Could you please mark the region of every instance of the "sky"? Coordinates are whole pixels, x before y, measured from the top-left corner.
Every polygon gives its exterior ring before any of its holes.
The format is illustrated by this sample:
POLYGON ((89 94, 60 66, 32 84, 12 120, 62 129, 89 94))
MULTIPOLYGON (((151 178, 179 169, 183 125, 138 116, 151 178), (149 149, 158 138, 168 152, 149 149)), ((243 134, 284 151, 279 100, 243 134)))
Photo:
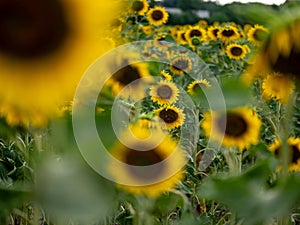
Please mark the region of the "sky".
POLYGON ((228 3, 237 2, 245 3, 250 2, 259 2, 265 4, 270 4, 268 5, 274 4, 279 5, 285 2, 287 0, 204 0, 207 1, 219 2, 219 4, 223 5, 228 3))

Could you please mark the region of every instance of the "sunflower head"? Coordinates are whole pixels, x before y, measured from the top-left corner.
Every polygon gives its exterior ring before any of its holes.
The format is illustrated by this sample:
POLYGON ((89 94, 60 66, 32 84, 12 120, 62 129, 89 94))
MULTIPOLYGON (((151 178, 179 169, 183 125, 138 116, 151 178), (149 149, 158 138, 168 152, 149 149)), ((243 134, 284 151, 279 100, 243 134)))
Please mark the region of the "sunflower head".
POLYGON ((184 122, 185 118, 185 114, 184 114, 183 110, 173 106, 164 106, 160 108, 156 110, 155 109, 155 114, 158 120, 165 124, 166 128, 169 130, 182 126, 184 122))
POLYGON ((276 72, 295 78, 296 84, 297 89, 300 83, 300 67, 297 65, 300 60, 300 30, 299 32, 300 24, 300 18, 295 13, 295 16, 284 17, 280 18, 280 22, 278 22, 278 25, 271 28, 268 36, 255 60, 254 66, 259 72, 264 73, 276 72))
POLYGON ((141 139, 140 137, 148 135, 150 129, 137 126, 132 126, 130 132, 126 130, 121 134, 126 140, 126 145, 118 141, 112 148, 110 151, 113 157, 122 163, 121 165, 112 163, 108 166, 108 170, 118 184, 118 187, 132 194, 139 195, 143 195, 151 197, 156 197, 163 193, 168 191, 176 186, 179 181, 183 178, 183 169, 185 161, 184 153, 177 143, 168 136, 160 133, 154 132, 150 139, 141 139), (136 139, 130 138, 133 135, 140 138, 136 139))
POLYGON ((244 59, 246 55, 247 51, 248 53, 248 48, 246 48, 242 45, 236 44, 229 44, 226 48, 226 54, 227 54, 229 58, 236 60, 244 59))
POLYGON ((149 5, 147 1, 148 0, 133 0, 130 4, 129 11, 134 13, 138 13, 137 14, 142 16, 143 15, 148 11, 149 5))
POLYGON ((276 73, 271 73, 263 80, 262 87, 262 96, 264 96, 267 100, 273 98, 274 98, 282 103, 287 103, 291 94, 292 94, 295 88, 294 82, 291 79, 291 78, 282 74, 276 73))
POLYGON ((251 144, 255 144, 258 142, 261 124, 261 121, 253 110, 247 107, 243 107, 241 108, 233 109, 225 113, 223 112, 208 112, 204 114, 204 117, 201 123, 201 127, 203 128, 205 135, 213 140, 218 142, 226 147, 236 147, 240 150, 249 148, 251 144))
POLYGON ((151 100, 158 103, 159 105, 170 104, 174 103, 177 99, 179 92, 179 91, 175 84, 169 81, 163 81, 165 80, 161 81, 156 85, 151 86, 150 88, 150 92, 151 100))
POLYGON ((247 33, 248 40, 254 44, 254 45, 261 46, 264 42, 266 39, 268 35, 268 29, 260 25, 255 24, 254 27, 248 28, 247 33))
POLYGON ((165 8, 157 6, 154 6, 156 7, 150 9, 147 14, 147 18, 150 24, 152 25, 159 26, 166 23, 168 19, 169 15, 165 8))
POLYGON ((54 0, 32 0, 28 2, 17 0, 1 0, 0 5, 0 66, 1 70, 0 83, 7 84, 0 89, 1 116, 8 117, 10 121, 26 126, 30 123, 37 125, 40 120, 43 124, 50 118, 55 117, 57 110, 57 106, 66 101, 71 100, 77 85, 82 75, 89 65, 97 58, 112 47, 106 43, 102 43, 102 39, 110 32, 107 28, 119 11, 119 5, 113 1, 104 4, 90 0, 82 1, 54 0))
POLYGON ((217 26, 212 26, 208 27, 207 33, 209 40, 210 40, 214 41, 218 39, 218 35, 219 29, 217 26))
POLYGON ((171 59, 170 65, 170 69, 174 74, 181 75, 185 72, 188 73, 192 68, 192 62, 190 58, 185 56, 177 56, 179 57, 175 57, 172 61, 171 59))
POLYGON ((236 27, 232 26, 228 27, 224 27, 219 29, 221 30, 218 31, 218 38, 222 40, 222 41, 227 43, 227 42, 238 39, 240 36, 236 27))
MULTIPOLYGON (((288 146, 290 150, 290 160, 289 171, 300 171, 300 138, 290 137, 289 137, 287 141, 288 146)), ((282 143, 279 139, 275 139, 268 147, 269 150, 274 153, 274 154, 277 158, 280 154, 280 149, 282 145, 282 143)))
POLYGON ((203 89, 211 87, 211 86, 210 82, 205 79, 201 79, 203 80, 199 80, 193 81, 193 82, 189 84, 188 89, 189 90, 187 90, 189 94, 193 96, 196 95, 201 94, 203 91, 203 89))

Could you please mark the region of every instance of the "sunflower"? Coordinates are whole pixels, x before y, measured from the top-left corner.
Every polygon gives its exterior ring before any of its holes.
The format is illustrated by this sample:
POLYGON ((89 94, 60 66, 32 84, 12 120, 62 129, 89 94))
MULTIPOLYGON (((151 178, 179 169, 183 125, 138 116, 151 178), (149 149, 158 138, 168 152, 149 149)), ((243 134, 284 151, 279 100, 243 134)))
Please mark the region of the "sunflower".
POLYGON ((185 39, 188 41, 194 37, 198 37, 200 40, 205 41, 207 39, 206 30, 198 26, 194 26, 190 28, 185 32, 184 36, 185 34, 185 39))
POLYGON ((129 11, 133 13, 135 13, 142 16, 148 11, 149 5, 147 1, 148 0, 135 0, 130 3, 129 11))
POLYGON ((118 165, 112 164, 108 166, 108 170, 115 179, 118 187, 134 195, 142 195, 152 197, 156 197, 175 188, 178 183, 182 180, 184 173, 185 156, 184 152, 177 144, 174 140, 160 132, 153 132, 149 139, 149 130, 138 126, 133 126, 130 131, 126 130, 121 134, 126 140, 126 146, 119 142, 116 143, 112 148, 110 152, 115 158, 124 164, 118 165), (133 134, 135 138, 132 137, 133 134))
POLYGON ((58 105, 72 99, 77 83, 88 66, 98 57, 106 51, 113 47, 101 42, 106 32, 104 28, 111 24, 112 18, 119 13, 114 1, 105 4, 91 0, 82 1, 58 0, 33 0, 29 2, 16 0, 2 0, 0 4, 0 71, 0 82, 2 86, 0 92, 0 115, 6 117, 8 122, 13 125, 18 124, 26 125, 30 124, 34 126, 45 125, 50 117, 54 116, 58 105))
POLYGON ((207 35, 210 40, 214 41, 218 39, 218 35, 219 29, 217 26, 209 26, 207 31, 207 35))
POLYGON ((261 124, 261 122, 257 115, 251 108, 246 107, 242 107, 227 111, 226 113, 222 112, 217 112, 211 111, 205 113, 201 125, 205 135, 213 140, 218 142, 227 147, 231 147, 236 146, 241 151, 245 148, 249 148, 251 144, 255 144, 258 142, 261 124))
POLYGON ((283 103, 287 103, 291 94, 292 94, 295 88, 294 82, 291 79, 291 78, 278 73, 271 73, 263 80, 262 87, 262 96, 265 96, 267 100, 268 99, 274 98, 279 101, 283 103))
POLYGON ((246 57, 246 53, 247 53, 249 48, 245 48, 244 45, 241 45, 233 43, 234 44, 231 44, 227 45, 226 49, 226 53, 230 59, 238 60, 240 59, 244 59, 246 57))
POLYGON ((254 27, 248 28, 247 35, 249 41, 253 43, 253 44, 257 46, 261 46, 264 41, 265 41, 268 34, 268 29, 260 25, 255 24, 254 27))
POLYGON ((153 102, 157 102, 159 105, 168 104, 174 103, 178 99, 179 91, 175 84, 173 82, 161 80, 157 85, 154 85, 150 87, 150 91, 149 93, 153 102))
POLYGON ((115 66, 122 65, 127 65, 117 71, 118 72, 113 73, 109 80, 106 83, 107 86, 111 87, 114 94, 117 95, 128 85, 130 85, 128 89, 125 89, 125 92, 123 92, 121 97, 127 98, 129 97, 133 98, 137 98, 144 96, 145 87, 143 86, 148 82, 141 78, 150 78, 151 76, 148 70, 148 64, 144 62, 134 63, 129 62, 136 56, 128 54, 128 56, 121 56, 119 60, 117 60, 110 65, 108 69, 114 70, 115 66))
POLYGON ((171 60, 170 65, 170 69, 174 74, 181 75, 185 72, 187 73, 192 70, 192 63, 191 59, 185 56, 178 56, 171 60))
POLYGON ((169 15, 167 11, 163 7, 155 6, 155 7, 150 9, 147 14, 147 18, 150 24, 152 25, 159 26, 166 23, 168 19, 169 15))
POLYGON ((218 31, 218 39, 219 39, 226 43, 230 41, 238 39, 240 36, 238 31, 236 27, 232 26, 228 27, 224 27, 219 29, 221 30, 218 31))
MULTIPOLYGON (((290 161, 289 170, 292 171, 300 171, 300 138, 290 137, 289 137, 287 141, 287 143, 290 149, 290 157, 291 157, 290 161)), ((279 156, 282 143, 279 139, 275 139, 273 143, 269 145, 268 149, 276 155, 274 156, 279 156)))
POLYGON ((297 18, 287 22, 282 22, 283 25, 272 29, 265 43, 260 52, 256 58, 253 66, 258 72, 267 74, 271 72, 276 72, 295 78, 296 86, 298 89, 300 82, 300 69, 299 65, 300 57, 300 20, 297 18))
POLYGON ((188 85, 188 90, 187 90, 189 94, 193 96, 196 95, 198 94, 196 93, 202 93, 202 88, 207 88, 211 87, 211 86, 210 82, 205 79, 200 79, 202 80, 198 80, 194 81, 188 85))
POLYGON ((168 130, 181 126, 184 122, 185 118, 185 114, 184 114, 183 110, 173 106, 168 105, 170 106, 164 106, 156 110, 155 109, 155 114, 159 121, 163 122, 168 130))

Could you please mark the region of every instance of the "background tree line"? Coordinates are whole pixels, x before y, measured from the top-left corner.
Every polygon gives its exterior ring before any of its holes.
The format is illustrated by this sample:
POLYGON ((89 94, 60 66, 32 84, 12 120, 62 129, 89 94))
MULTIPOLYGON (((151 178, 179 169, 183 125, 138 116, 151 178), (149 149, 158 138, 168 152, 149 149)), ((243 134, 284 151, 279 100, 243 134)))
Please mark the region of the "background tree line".
POLYGON ((178 8, 182 10, 182 14, 174 14, 170 13, 168 24, 173 25, 193 24, 203 18, 198 17, 195 12, 198 10, 205 10, 209 11, 210 17, 205 19, 210 25, 215 21, 224 22, 233 21, 239 24, 243 25, 246 23, 254 24, 257 23, 254 15, 254 17, 244 13, 247 9, 251 8, 253 9, 258 8, 262 9, 263 8, 268 11, 280 12, 281 9, 285 8, 289 8, 297 6, 300 6, 300 0, 286 0, 285 4, 279 5, 266 5, 259 3, 246 3, 246 4, 234 2, 234 3, 223 5, 219 5, 214 2, 209 1, 205 2, 202 0, 163 0, 160 4, 165 7, 178 8))

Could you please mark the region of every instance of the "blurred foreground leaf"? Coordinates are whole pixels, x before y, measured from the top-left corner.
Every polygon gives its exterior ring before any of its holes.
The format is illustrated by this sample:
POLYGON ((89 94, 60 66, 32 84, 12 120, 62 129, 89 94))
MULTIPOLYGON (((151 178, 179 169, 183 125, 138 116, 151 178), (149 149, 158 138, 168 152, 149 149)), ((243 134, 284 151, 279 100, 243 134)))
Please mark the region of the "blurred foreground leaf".
POLYGON ((296 204, 300 202, 300 194, 299 190, 300 182, 300 176, 292 175, 284 182, 279 182, 277 186, 271 189, 267 186, 268 178, 272 173, 267 161, 259 163, 249 170, 238 176, 223 178, 215 177, 207 178, 200 187, 198 193, 201 198, 207 198, 221 202, 227 205, 232 211, 237 213, 238 218, 243 219, 244 223, 249 225, 254 224, 260 224, 273 218, 282 216, 289 212, 296 204))

